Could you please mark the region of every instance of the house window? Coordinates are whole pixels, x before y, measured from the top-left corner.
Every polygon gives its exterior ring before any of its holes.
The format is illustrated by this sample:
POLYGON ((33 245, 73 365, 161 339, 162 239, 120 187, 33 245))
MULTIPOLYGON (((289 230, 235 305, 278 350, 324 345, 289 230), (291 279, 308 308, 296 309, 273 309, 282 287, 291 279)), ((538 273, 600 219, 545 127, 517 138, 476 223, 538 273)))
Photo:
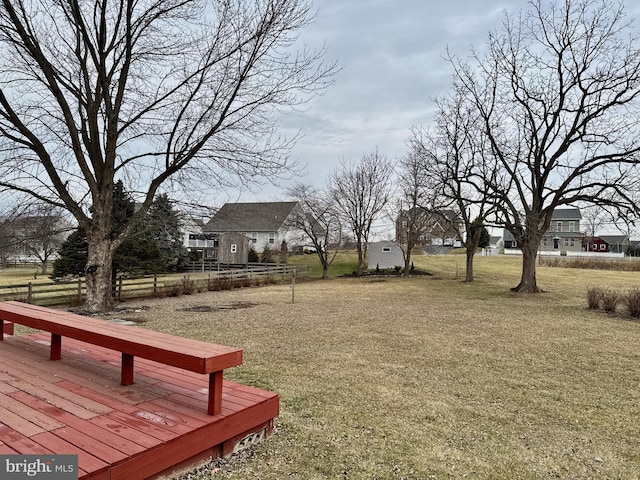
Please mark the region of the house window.
POLYGON ((571 232, 575 232, 575 221, 570 221, 569 224, 569 231, 571 232))
POLYGON ((258 233, 256 232, 251 232, 250 237, 250 243, 255 244, 257 243, 258 235, 258 233))
POLYGON ((270 244, 274 244, 275 242, 275 236, 276 236, 275 232, 269 232, 268 235, 268 243, 270 244))
POLYGON ((382 252, 386 253, 390 253, 391 252, 391 248, 389 247, 382 247, 382 252))
POLYGON ((407 220, 403 220, 402 223, 402 228, 405 229, 408 227, 408 222, 407 220))
POLYGON ((606 244, 602 243, 601 245, 600 243, 600 250, 606 250, 606 244))
POLYGON ((561 232, 562 230, 562 226, 563 222, 561 221, 557 221, 556 230, 557 232, 561 232))
POLYGON ((543 240, 543 244, 545 247, 548 246, 548 238, 545 237, 543 240))
POLYGON ((570 239, 566 238, 564 240, 564 245, 565 247, 569 246, 569 240, 570 239))
POLYGON ((237 253, 237 244, 231 244, 231 253, 237 253))
POLYGON ((575 240, 576 239, 572 238, 570 240, 570 245, 571 247, 575 246, 575 240))

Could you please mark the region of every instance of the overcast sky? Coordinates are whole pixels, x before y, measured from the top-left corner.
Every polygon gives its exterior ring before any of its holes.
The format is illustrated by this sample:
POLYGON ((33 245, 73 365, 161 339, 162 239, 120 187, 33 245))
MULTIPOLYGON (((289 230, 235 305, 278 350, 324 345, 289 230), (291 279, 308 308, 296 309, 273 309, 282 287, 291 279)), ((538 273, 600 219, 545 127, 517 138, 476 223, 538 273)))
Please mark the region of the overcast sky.
MULTIPOLYGON (((304 135, 291 154, 306 166, 307 176, 294 180, 324 186, 329 172, 338 166, 341 159, 358 161, 364 154, 376 150, 391 159, 402 157, 407 152, 406 143, 411 125, 427 125, 432 120, 433 98, 445 94, 451 84, 451 67, 443 58, 447 48, 459 55, 467 55, 472 45, 478 45, 484 42, 490 30, 500 25, 503 10, 518 11, 526 6, 526 0, 453 0, 441 2, 424 0, 318 0, 314 3, 318 12, 316 21, 302 33, 308 45, 318 48, 325 44, 327 61, 337 61, 343 68, 335 77, 335 83, 323 96, 313 99, 304 112, 285 116, 282 123, 282 131, 288 134, 301 128, 304 135)), ((244 191, 234 201, 272 200, 282 196, 282 189, 268 186, 254 192, 244 191)))

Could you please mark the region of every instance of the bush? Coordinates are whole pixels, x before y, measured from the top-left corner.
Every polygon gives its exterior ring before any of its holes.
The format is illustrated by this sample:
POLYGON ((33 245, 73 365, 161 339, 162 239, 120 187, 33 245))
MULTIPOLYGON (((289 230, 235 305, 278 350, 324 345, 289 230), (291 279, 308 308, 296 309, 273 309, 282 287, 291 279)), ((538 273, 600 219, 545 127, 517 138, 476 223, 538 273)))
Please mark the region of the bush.
POLYGON ((248 262, 251 263, 257 263, 260 261, 258 253, 257 253, 253 244, 250 244, 248 252, 248 262))
POLYGON ((623 302, 629 315, 634 318, 640 318, 640 289, 636 288, 628 291, 626 295, 623 298, 623 302))
POLYGON ((618 305, 620 302, 620 296, 618 292, 610 290, 604 290, 602 297, 602 308, 605 312, 610 313, 615 313, 618 305))
POLYGON ((233 288, 233 281, 231 277, 227 275, 221 275, 214 278, 209 278, 207 284, 207 291, 214 291, 229 290, 233 288))
POLYGON ((274 253, 270 245, 266 244, 263 249, 261 261, 263 262, 261 263, 275 263, 274 253))
POLYGON ((600 308, 602 303, 603 297, 605 293, 605 289, 601 287, 587 287, 587 300, 588 308, 591 309, 596 310, 600 308))
POLYGON ((190 295, 194 293, 197 293, 197 290, 195 282, 187 276, 184 276, 182 280, 182 293, 185 295, 190 295))

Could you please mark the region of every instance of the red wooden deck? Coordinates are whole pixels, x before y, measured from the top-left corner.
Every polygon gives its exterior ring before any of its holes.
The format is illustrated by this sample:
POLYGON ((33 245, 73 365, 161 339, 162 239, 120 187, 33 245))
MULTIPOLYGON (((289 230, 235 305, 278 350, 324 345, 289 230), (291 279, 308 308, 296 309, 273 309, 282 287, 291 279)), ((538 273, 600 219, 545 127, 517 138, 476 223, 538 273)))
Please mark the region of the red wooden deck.
POLYGON ((134 480, 152 478, 209 457, 230 452, 234 444, 250 433, 271 429, 273 418, 279 414, 279 400, 277 394, 227 381, 223 383, 222 414, 213 416, 207 415, 208 376, 199 374, 141 359, 136 362, 135 385, 120 386, 120 353, 66 338, 61 361, 49 361, 50 335, 45 333, 19 337, 8 336, 0 345, 0 454, 78 454, 79 478, 85 480, 134 480))

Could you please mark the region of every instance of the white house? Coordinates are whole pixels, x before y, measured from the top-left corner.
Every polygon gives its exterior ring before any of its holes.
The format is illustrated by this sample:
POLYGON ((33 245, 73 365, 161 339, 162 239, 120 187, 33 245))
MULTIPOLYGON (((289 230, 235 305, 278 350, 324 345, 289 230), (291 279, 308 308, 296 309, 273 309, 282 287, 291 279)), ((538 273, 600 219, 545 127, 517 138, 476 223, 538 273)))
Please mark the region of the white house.
POLYGON ((292 228, 293 220, 296 211, 299 207, 297 202, 258 202, 254 203, 225 203, 214 216, 203 228, 203 233, 208 234, 239 233, 247 236, 256 251, 262 252, 266 244, 273 249, 279 249, 283 240, 290 244, 294 238, 294 233, 292 228))

